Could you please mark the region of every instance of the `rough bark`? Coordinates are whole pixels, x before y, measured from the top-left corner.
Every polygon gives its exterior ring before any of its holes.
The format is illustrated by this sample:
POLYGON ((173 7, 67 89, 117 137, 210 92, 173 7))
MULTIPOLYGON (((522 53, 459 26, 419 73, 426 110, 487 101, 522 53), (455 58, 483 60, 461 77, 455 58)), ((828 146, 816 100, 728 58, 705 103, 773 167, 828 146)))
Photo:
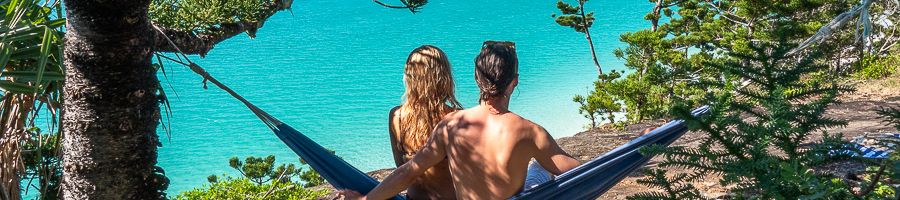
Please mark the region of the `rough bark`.
POLYGON ((20 193, 21 189, 19 183, 20 177, 24 172, 24 164, 21 159, 21 143, 25 138, 25 118, 23 113, 29 112, 33 103, 33 99, 26 95, 18 94, 7 94, 0 103, 0 107, 5 108, 3 116, 0 116, 0 128, 4 128, 0 132, 0 199, 21 199, 20 193))
POLYGON ((67 20, 67 27, 64 56, 66 71, 64 91, 63 124, 63 156, 62 199, 162 199, 160 190, 165 187, 165 178, 155 173, 158 139, 156 133, 159 115, 158 99, 156 93, 158 82, 155 71, 150 65, 154 42, 148 11, 150 0, 65 0, 67 20))

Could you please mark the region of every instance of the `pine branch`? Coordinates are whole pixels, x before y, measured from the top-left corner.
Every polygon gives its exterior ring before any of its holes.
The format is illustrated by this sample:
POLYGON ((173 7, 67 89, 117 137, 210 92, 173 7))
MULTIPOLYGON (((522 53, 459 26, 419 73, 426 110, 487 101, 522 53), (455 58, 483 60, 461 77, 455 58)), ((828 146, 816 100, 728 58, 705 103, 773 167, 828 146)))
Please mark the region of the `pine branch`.
POLYGON ((417 13, 419 9, 427 3, 427 1, 416 2, 415 4, 410 4, 412 3, 407 0, 400 0, 403 5, 393 5, 381 2, 382 1, 377 0, 373 0, 373 2, 377 4, 387 8, 398 9, 407 9, 413 14, 417 13))
POLYGON ((265 21, 279 11, 290 9, 293 0, 272 0, 262 4, 263 10, 262 15, 255 21, 242 21, 238 22, 217 24, 203 30, 182 30, 163 26, 156 23, 152 24, 160 31, 154 31, 155 43, 155 50, 161 52, 181 52, 187 54, 196 54, 204 56, 217 44, 242 33, 247 33, 251 38, 255 37, 257 30, 262 27, 265 21))

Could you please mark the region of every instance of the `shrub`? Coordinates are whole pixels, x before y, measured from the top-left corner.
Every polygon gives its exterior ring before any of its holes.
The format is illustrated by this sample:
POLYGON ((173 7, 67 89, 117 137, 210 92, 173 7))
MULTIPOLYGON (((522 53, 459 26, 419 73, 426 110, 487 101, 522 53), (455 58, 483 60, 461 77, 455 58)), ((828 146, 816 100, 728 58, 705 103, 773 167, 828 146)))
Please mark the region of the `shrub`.
POLYGON ((622 109, 620 104, 608 88, 615 79, 619 78, 620 74, 615 71, 605 74, 598 75, 600 79, 594 82, 595 89, 586 96, 576 95, 573 99, 573 101, 579 103, 579 112, 591 121, 590 125, 591 129, 596 128, 601 121, 608 120, 611 124, 615 124, 614 113, 618 112, 622 109))
POLYGON ((900 54, 892 54, 894 55, 880 56, 870 55, 864 56, 859 64, 858 68, 853 75, 855 77, 859 79, 875 79, 887 77, 896 74, 900 71, 900 54))
POLYGON ((209 186, 205 188, 197 188, 180 194, 174 199, 201 199, 205 200, 222 199, 296 199, 310 200, 327 195, 327 190, 312 190, 301 187, 299 184, 288 182, 276 182, 261 184, 255 183, 245 178, 236 178, 228 177, 226 180, 211 182, 209 186))
POLYGON ((175 199, 316 199, 324 196, 329 192, 323 189, 313 190, 308 188, 323 184, 324 180, 316 171, 297 168, 292 164, 283 164, 275 167, 275 157, 271 155, 266 157, 247 157, 243 162, 236 157, 229 158, 229 166, 240 173, 241 177, 232 177, 226 174, 222 175, 224 180, 215 175, 211 175, 207 178, 209 185, 202 188, 198 188, 179 194, 175 199), (297 180, 293 180, 296 176, 297 180))

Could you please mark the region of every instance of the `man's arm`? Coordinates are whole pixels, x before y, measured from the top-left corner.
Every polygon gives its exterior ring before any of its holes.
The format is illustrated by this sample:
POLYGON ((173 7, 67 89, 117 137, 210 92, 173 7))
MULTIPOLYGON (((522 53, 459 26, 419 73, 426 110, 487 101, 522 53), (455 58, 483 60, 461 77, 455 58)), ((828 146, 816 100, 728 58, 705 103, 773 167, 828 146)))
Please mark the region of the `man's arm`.
POLYGON ((574 158, 562 149, 543 127, 535 125, 534 132, 534 140, 536 147, 536 151, 534 155, 535 158, 542 167, 555 175, 559 175, 580 165, 580 162, 574 158))
MULTIPOLYGON (((442 121, 435 129, 423 149, 417 152, 415 156, 408 162, 400 166, 384 179, 384 181, 367 194, 365 197, 358 199, 371 199, 378 200, 387 199, 392 197, 409 187, 414 181, 418 177, 431 167, 444 160, 446 156, 445 149, 447 139, 446 126, 446 121, 442 121)), ((357 199, 352 195, 348 195, 344 192, 348 199, 357 199)))

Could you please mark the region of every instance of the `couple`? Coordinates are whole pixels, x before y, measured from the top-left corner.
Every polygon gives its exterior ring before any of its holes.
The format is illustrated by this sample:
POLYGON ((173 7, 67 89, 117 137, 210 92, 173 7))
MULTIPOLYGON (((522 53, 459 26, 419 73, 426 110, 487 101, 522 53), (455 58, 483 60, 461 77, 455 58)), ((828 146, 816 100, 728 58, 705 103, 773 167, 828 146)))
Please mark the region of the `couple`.
POLYGON ((578 166, 579 162, 560 148, 552 137, 540 126, 508 110, 510 96, 518 82, 518 63, 513 42, 484 42, 481 52, 475 59, 475 78, 480 91, 480 105, 462 111, 454 96, 454 86, 449 63, 444 53, 436 47, 427 45, 415 49, 408 58, 405 69, 406 94, 403 104, 391 110, 389 128, 394 156, 398 168, 379 185, 365 196, 355 191, 344 190, 340 192, 348 199, 388 199, 406 189, 410 199, 506 199, 537 184, 541 176, 550 177, 547 172, 558 175, 578 166))

